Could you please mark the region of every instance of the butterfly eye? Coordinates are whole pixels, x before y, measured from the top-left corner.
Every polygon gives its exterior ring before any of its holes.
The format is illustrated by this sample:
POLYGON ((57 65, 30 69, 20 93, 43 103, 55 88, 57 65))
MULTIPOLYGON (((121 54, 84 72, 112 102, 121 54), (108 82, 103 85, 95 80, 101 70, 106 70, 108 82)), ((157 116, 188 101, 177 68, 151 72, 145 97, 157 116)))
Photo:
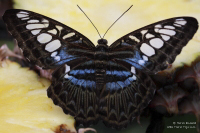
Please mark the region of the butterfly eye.
POLYGON ((98 44, 102 44, 107 45, 107 43, 108 43, 106 39, 99 39, 98 42, 98 44))

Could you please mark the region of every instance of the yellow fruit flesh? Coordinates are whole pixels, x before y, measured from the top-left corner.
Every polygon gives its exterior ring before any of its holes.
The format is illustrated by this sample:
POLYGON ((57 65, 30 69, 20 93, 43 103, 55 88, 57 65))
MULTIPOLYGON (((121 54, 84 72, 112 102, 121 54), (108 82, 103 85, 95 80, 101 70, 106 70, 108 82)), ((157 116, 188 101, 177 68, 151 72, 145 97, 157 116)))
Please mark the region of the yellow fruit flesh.
POLYGON ((38 133, 53 133, 60 124, 66 124, 71 132, 75 132, 74 124, 74 120, 71 116, 64 114, 61 108, 53 104, 52 100, 48 98, 46 90, 50 84, 50 81, 39 77, 35 72, 26 68, 20 68, 19 64, 8 61, 5 61, 3 67, 0 67, 0 132, 5 133, 9 133, 14 132, 21 133, 25 132, 32 133, 40 132, 38 133))

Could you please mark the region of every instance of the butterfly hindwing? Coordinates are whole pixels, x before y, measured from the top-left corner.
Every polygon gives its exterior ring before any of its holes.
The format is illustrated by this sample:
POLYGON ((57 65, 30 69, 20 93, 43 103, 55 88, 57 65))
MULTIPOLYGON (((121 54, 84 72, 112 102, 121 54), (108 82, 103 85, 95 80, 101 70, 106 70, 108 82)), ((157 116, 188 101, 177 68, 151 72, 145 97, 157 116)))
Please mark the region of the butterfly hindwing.
POLYGON ((175 60, 176 56, 180 53, 182 49, 194 35, 198 28, 198 23, 196 19, 191 17, 178 17, 164 20, 144 27, 128 34, 122 37, 113 43, 110 47, 110 51, 111 59, 123 64, 127 63, 137 68, 147 72, 151 72, 155 73, 164 69, 168 67, 168 64, 171 64, 175 60))
POLYGON ((146 74, 137 69, 133 66, 130 69, 121 65, 116 63, 116 62, 109 61, 107 64, 106 71, 106 80, 105 78, 106 83, 100 97, 100 104, 99 113, 104 122, 106 126, 115 128, 116 129, 120 129, 125 127, 133 120, 141 114, 143 109, 147 106, 149 102, 153 97, 156 88, 150 77, 146 74))
POLYGON ((85 56, 91 56, 95 47, 92 42, 80 33, 69 27, 59 22, 52 19, 36 13, 30 11, 14 9, 10 9, 5 12, 3 19, 7 26, 8 30, 17 41, 19 46, 22 50, 25 57, 31 62, 41 67, 46 68, 51 68, 65 63, 76 59, 83 60, 85 56))
POLYGON ((58 69, 52 74, 52 83, 47 92, 49 98, 50 97, 51 97, 55 104, 60 106, 66 114, 70 114, 75 117, 76 121, 76 125, 80 125, 88 126, 92 124, 96 124, 97 123, 99 119, 98 110, 98 96, 96 93, 96 88, 94 62, 89 60, 76 67, 72 68, 66 64, 62 66, 58 69))

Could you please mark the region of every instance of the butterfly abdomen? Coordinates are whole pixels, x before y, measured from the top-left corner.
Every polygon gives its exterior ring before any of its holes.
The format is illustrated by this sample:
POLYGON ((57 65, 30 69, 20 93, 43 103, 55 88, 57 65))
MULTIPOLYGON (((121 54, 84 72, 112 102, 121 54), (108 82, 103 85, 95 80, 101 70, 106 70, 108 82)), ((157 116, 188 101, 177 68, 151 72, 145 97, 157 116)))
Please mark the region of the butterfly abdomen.
POLYGON ((104 79, 105 81, 106 67, 106 66, 108 58, 108 49, 107 45, 102 44, 98 44, 100 45, 97 45, 94 58, 95 62, 95 66, 96 72, 95 74, 96 78, 96 83, 100 85, 98 86, 102 86, 105 82, 104 79))
POLYGON ((95 67, 96 71, 95 75, 96 79, 96 84, 104 84, 105 83, 104 78, 105 80, 105 75, 106 69, 105 71, 106 65, 106 61, 101 61, 97 60, 95 61, 95 65, 96 69, 95 67))

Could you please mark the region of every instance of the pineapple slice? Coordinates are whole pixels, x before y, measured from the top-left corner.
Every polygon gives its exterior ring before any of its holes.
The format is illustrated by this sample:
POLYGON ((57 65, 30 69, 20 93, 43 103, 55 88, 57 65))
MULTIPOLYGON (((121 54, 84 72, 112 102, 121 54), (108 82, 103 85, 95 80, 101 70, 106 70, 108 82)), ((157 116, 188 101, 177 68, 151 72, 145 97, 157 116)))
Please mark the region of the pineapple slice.
POLYGON ((46 90, 50 84, 50 81, 40 77, 33 71, 28 68, 22 68, 19 64, 6 60, 1 63, 0 72, 0 132, 5 133, 17 132, 23 133, 27 132, 28 133, 53 133, 59 129, 59 127, 65 125, 65 128, 71 132, 76 132, 74 125, 74 119, 69 115, 64 114, 61 108, 53 104, 52 100, 48 98, 46 90))

